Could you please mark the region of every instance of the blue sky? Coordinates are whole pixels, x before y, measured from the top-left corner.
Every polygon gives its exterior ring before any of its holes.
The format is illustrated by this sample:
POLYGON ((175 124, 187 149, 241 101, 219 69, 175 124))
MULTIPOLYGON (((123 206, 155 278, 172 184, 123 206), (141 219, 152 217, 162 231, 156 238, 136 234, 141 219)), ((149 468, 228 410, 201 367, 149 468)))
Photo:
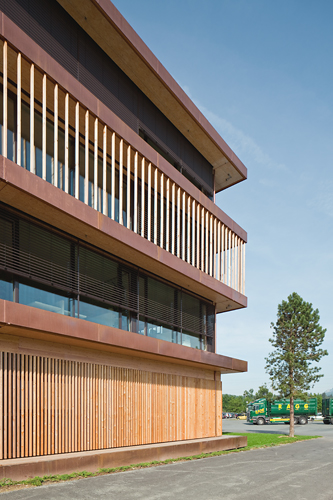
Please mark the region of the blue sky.
POLYGON ((246 294, 248 298, 248 309, 219 315, 217 326, 217 352, 249 361, 249 371, 245 374, 226 375, 222 377, 224 393, 238 394, 269 381, 264 369, 264 359, 272 349, 268 339, 271 334, 270 323, 275 321, 278 304, 294 291, 319 310, 323 327, 328 328, 323 346, 331 353, 320 362, 324 376, 314 389, 318 393, 333 387, 332 357, 333 353, 332 285, 333 277, 333 65, 332 61, 333 39, 333 3, 329 0, 281 0, 277 2, 265 0, 173 0, 158 2, 151 0, 113 0, 115 5, 175 79, 182 87, 248 168, 248 180, 217 195, 217 204, 248 232, 246 263, 246 294))

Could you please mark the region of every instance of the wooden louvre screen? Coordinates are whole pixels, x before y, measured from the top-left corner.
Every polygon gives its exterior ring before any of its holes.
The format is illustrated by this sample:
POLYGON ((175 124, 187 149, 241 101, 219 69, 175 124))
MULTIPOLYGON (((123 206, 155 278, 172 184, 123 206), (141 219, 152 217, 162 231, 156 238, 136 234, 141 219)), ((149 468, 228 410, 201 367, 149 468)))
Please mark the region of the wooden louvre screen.
POLYGON ((93 450, 216 436, 215 422, 221 421, 221 383, 211 380, 178 375, 164 374, 126 368, 25 354, 0 352, 0 459, 6 459, 93 450))

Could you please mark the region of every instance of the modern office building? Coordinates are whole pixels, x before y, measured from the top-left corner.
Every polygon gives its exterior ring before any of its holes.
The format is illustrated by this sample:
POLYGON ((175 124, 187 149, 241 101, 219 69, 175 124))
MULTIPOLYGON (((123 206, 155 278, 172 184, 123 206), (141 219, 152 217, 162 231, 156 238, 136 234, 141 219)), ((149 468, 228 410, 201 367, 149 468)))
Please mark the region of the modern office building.
POLYGON ((114 465, 242 446, 243 440, 222 437, 222 397, 221 374, 247 371, 247 362, 215 353, 216 315, 247 306, 244 278, 246 232, 215 204, 215 194, 247 178, 246 168, 124 19, 109 0, 0 0, 0 130, 0 477, 14 477, 114 465))

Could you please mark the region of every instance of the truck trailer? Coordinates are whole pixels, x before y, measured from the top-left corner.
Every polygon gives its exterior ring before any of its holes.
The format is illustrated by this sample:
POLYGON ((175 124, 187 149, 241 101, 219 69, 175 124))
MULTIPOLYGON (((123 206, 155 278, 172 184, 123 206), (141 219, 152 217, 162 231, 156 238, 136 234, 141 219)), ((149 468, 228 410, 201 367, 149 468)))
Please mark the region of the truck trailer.
MULTIPOLYGON (((274 422, 281 422, 290 423, 290 399, 283 399, 270 402, 264 398, 260 398, 249 404, 247 410, 247 421, 259 425, 274 422)), ((317 398, 310 398, 307 402, 299 399, 294 400, 294 423, 302 425, 307 424, 308 422, 309 415, 317 414, 317 398)))
POLYGON ((326 424, 333 424, 333 398, 323 398, 322 401, 322 407, 323 423, 326 424))

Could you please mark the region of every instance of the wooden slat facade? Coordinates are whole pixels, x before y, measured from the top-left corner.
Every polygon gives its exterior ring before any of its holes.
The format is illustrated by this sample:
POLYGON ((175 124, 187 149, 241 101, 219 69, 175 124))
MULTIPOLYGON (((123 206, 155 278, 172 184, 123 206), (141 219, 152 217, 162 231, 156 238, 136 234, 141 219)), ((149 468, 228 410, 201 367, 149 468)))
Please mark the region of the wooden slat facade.
POLYGON ((88 362, 12 352, 0 352, 0 459, 7 459, 83 451, 191 439, 221 435, 222 401, 221 382, 216 380, 148 371, 88 362))

